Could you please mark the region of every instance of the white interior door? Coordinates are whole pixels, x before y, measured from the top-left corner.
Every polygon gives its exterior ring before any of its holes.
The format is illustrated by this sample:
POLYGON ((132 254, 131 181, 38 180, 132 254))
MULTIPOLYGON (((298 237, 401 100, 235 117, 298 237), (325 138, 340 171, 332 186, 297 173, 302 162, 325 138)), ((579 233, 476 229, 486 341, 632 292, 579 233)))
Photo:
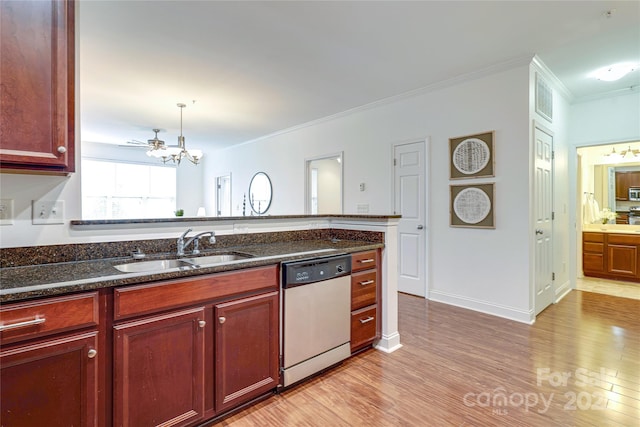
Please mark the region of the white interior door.
POLYGON ((231 216, 231 175, 226 175, 224 176, 220 176, 216 178, 216 216, 231 216))
POLYGON ((534 198, 535 224, 535 309, 536 316, 554 301, 553 270, 553 226, 552 222, 553 200, 553 135, 536 126, 534 131, 535 149, 535 194, 534 198))
POLYGON ((398 225, 398 244, 399 248, 398 267, 399 271, 398 282, 398 291, 424 297, 426 293, 426 220, 425 205, 426 192, 425 175, 426 171, 425 142, 421 141, 413 143, 394 146, 394 212, 402 216, 398 225))

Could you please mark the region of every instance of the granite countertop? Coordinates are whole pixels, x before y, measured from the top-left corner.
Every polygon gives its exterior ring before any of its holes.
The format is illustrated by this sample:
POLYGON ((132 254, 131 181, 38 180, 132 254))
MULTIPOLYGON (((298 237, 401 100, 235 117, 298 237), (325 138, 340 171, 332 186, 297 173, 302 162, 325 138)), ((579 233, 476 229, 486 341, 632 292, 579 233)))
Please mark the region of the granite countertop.
MULTIPOLYGON (((137 261, 130 257, 110 258, 95 260, 56 263, 4 268, 0 269, 0 303, 5 303, 61 294, 171 279, 277 264, 284 261, 364 251, 384 247, 382 243, 351 240, 307 240, 227 247, 217 250, 203 251, 199 256, 213 255, 219 253, 237 253, 251 255, 249 258, 198 268, 175 268, 153 273, 146 272, 122 273, 113 266, 128 262, 140 262, 158 259, 176 259, 180 257, 168 253, 149 256, 137 261)), ((194 257, 187 253, 183 258, 194 257)))

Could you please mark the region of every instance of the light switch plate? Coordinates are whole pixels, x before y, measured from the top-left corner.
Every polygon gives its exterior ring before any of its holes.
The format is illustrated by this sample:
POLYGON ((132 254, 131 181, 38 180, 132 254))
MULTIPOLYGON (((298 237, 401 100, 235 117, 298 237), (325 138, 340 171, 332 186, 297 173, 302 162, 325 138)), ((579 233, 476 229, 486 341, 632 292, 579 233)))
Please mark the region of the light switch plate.
POLYGON ((14 199, 0 199, 0 225, 13 225, 14 215, 14 211, 13 207, 14 199))
POLYGON ((32 203, 32 224, 36 225, 39 224, 64 224, 64 201, 62 200, 53 201, 43 200, 34 200, 32 203))

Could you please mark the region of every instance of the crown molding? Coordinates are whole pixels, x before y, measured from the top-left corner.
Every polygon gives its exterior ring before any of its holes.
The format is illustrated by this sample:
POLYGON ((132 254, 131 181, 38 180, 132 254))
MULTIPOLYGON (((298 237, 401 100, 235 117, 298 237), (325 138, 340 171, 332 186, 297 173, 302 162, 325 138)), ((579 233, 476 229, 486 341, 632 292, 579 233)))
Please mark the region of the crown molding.
POLYGON ((604 92, 597 94, 585 96, 574 100, 571 104, 576 104, 594 101, 604 99, 627 95, 635 93, 640 93, 640 86, 636 85, 625 88, 604 92))
POLYGON ((356 113, 368 110, 425 94, 467 82, 476 80, 480 78, 519 67, 529 65, 532 60, 532 55, 527 55, 503 62, 478 70, 433 83, 422 87, 375 101, 337 113, 277 131, 233 146, 232 148, 261 141, 323 123, 356 113))
POLYGON ((575 97, 574 96, 561 80, 559 80, 556 76, 537 55, 533 56, 532 63, 547 79, 551 81, 554 87, 568 100, 570 104, 574 101, 575 97))

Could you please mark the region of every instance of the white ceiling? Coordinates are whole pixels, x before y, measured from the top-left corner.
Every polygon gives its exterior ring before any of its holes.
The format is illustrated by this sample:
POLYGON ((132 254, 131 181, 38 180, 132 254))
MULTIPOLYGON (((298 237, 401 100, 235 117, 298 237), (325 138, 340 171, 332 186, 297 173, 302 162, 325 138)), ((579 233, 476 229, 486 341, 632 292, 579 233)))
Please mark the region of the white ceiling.
POLYGON ((216 149, 252 140, 268 134, 463 75, 537 54, 563 83, 575 101, 639 86, 639 69, 617 82, 601 82, 586 76, 595 69, 618 62, 640 62, 640 1, 318 1, 105 1, 81 0, 78 7, 81 132, 83 141, 122 143, 132 139, 145 141, 153 136, 152 127, 162 128, 161 139, 173 145, 179 132, 179 101, 188 104, 184 111, 184 132, 188 148, 216 149), (605 12, 614 9, 609 18, 605 12))

